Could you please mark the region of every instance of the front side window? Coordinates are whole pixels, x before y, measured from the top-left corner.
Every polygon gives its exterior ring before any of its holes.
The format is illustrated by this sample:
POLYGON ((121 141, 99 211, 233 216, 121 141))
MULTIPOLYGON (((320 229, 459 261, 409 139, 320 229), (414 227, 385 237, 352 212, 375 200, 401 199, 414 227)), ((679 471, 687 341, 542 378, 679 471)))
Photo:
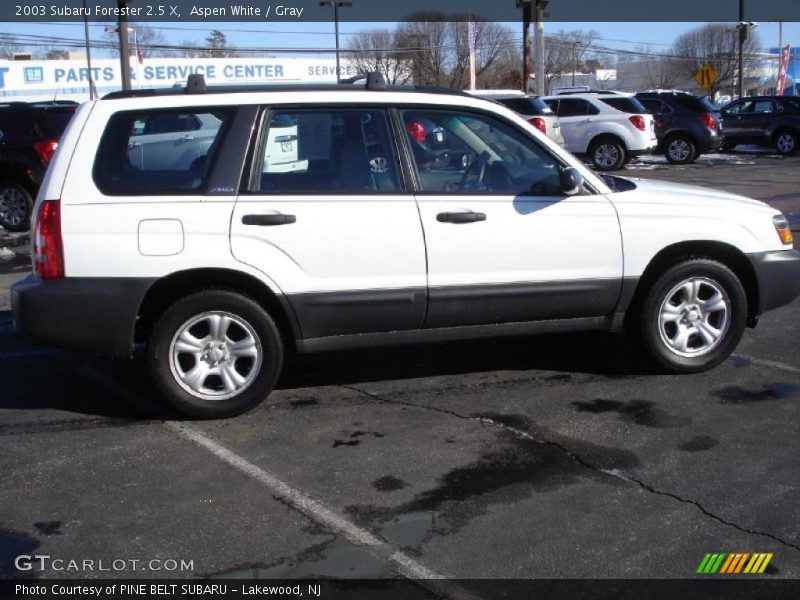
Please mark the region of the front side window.
POLYGON ((560 163, 526 133, 494 117, 483 114, 433 110, 405 110, 400 112, 421 191, 442 193, 523 194, 549 196, 562 195, 559 174, 560 163))
POLYGON ((232 117, 232 109, 221 108, 190 111, 185 109, 142 111, 118 113, 111 118, 99 145, 93 172, 95 182, 103 193, 112 195, 143 194, 155 192, 170 193, 184 193, 200 190, 203 186, 225 130, 232 117))
POLYGON ((267 194, 278 193, 395 193, 401 190, 396 156, 393 150, 386 111, 369 109, 289 109, 269 111, 265 119, 250 191, 267 194))

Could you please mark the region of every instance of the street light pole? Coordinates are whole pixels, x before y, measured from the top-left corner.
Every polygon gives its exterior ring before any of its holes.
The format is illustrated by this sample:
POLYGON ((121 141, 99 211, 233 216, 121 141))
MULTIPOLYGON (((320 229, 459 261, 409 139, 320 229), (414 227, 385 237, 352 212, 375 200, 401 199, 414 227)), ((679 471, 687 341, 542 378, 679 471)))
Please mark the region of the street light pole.
POLYGON ((84 16, 84 24, 85 44, 88 76, 89 82, 89 90, 90 100, 94 100, 96 93, 93 75, 92 75, 90 43, 89 32, 88 19, 87 0, 83 0, 84 16))
POLYGON ((340 55, 339 32, 339 8, 353 7, 352 1, 336 1, 326 0, 319 3, 321 7, 334 7, 335 39, 336 63, 336 75, 337 83, 341 80, 340 65, 340 55))

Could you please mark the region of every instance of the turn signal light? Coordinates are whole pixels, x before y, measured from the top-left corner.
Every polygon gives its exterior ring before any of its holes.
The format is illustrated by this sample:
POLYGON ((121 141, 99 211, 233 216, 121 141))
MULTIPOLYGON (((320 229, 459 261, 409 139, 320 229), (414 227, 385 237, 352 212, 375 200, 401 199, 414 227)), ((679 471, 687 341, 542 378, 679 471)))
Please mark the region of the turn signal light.
POLYGON ((784 215, 776 215, 773 219, 773 223, 780 239, 783 244, 788 245, 793 243, 793 238, 788 221, 784 215))

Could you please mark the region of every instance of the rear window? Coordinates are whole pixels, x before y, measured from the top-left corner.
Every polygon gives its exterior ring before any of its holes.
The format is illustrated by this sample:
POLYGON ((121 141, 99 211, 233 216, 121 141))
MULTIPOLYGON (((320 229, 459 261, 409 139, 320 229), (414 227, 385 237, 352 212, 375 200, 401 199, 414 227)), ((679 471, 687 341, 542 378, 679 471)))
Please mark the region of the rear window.
POLYGON ((681 95, 671 98, 672 102, 693 112, 700 113, 706 113, 715 111, 715 109, 706 97, 700 97, 684 95, 681 95))
POLYGON ((67 108, 63 109, 51 109, 46 111, 46 116, 53 128, 56 135, 60 136, 66 128, 75 113, 76 108, 67 108))
POLYGON ((500 103, 522 115, 550 115, 555 114, 545 102, 538 98, 522 98, 506 98, 496 100, 500 103))
POLYGON ((145 195, 153 193, 188 193, 202 189, 222 139, 233 114, 233 108, 202 108, 193 110, 179 109, 123 112, 115 114, 109 121, 98 148, 93 171, 94 180, 100 190, 106 195, 145 195))
POLYGON ((632 114, 643 114, 648 112, 642 104, 637 99, 630 97, 618 97, 616 98, 601 98, 600 100, 604 103, 622 112, 632 114))

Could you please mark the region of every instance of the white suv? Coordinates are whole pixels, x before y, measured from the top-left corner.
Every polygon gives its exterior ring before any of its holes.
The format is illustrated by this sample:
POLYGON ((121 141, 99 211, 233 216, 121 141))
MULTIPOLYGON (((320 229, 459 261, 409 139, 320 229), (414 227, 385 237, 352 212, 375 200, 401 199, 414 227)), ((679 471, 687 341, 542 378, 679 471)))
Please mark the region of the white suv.
POLYGON ((195 77, 186 90, 119 92, 80 107, 60 143, 35 205, 32 275, 11 288, 17 330, 36 342, 129 358, 141 343, 150 371, 167 402, 195 418, 237 415, 262 401, 277 383, 285 353, 542 332, 629 329, 639 334, 645 349, 662 368, 675 372, 698 372, 722 362, 762 312, 793 300, 800 292, 800 259, 783 215, 761 202, 708 189, 595 175, 518 115, 500 105, 463 95, 388 88, 376 77, 364 86, 208 89, 195 77), (128 150, 142 123, 154 115, 215 124, 212 139, 194 138, 207 154, 189 164, 154 164, 131 159, 128 150), (422 129, 460 149, 453 156, 429 151, 415 139, 422 129))
POLYGON ((636 156, 651 153, 657 144, 653 117, 633 95, 614 92, 599 92, 595 93, 568 93, 542 98, 558 116, 566 149, 575 154, 587 156, 596 169, 605 171, 619 169, 636 156))

